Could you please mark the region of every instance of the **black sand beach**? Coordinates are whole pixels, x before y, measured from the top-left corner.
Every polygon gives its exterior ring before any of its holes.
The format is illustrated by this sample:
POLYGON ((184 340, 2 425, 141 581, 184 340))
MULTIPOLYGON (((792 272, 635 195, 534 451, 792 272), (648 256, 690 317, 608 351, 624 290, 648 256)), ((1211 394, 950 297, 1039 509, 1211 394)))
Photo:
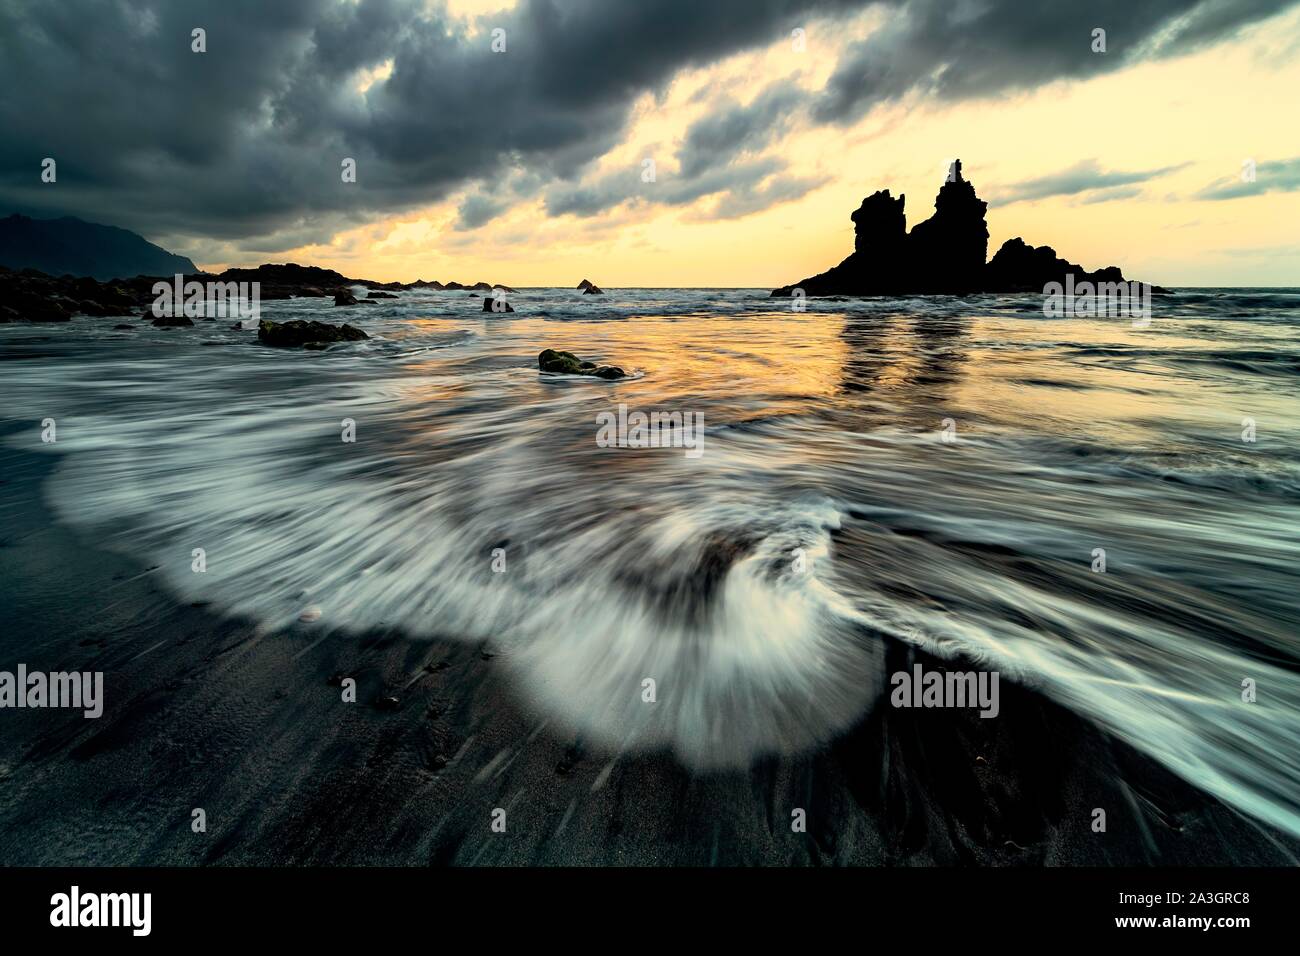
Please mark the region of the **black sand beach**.
MULTIPOLYGON (((42 484, 58 459, 1 447, 0 452, 0 665, 105 672, 105 710, 97 721, 66 710, 12 710, 0 715, 0 865, 598 864, 711 865, 938 864, 942 865, 1295 864, 1300 843, 1240 815, 1044 697, 1004 681, 1000 720, 982 720, 971 710, 896 710, 880 703, 831 746, 803 757, 763 759, 748 772, 691 774, 667 754, 610 757, 554 732, 545 720, 520 709, 493 650, 423 635, 330 633, 319 623, 270 634, 177 601, 151 572, 76 536, 54 520, 42 501, 42 484), (345 705, 329 678, 337 673, 356 677, 359 702, 345 705), (808 833, 791 833, 792 809, 807 809, 808 833), (1090 824, 1095 807, 1107 810, 1107 833, 1093 833, 1090 824), (506 833, 489 828, 494 807, 507 810, 506 833), (191 832, 192 809, 206 811, 207 832, 191 832), (395 711, 379 704, 389 694, 401 700, 395 711)), ((888 670, 944 664, 891 641, 885 655, 888 670)))

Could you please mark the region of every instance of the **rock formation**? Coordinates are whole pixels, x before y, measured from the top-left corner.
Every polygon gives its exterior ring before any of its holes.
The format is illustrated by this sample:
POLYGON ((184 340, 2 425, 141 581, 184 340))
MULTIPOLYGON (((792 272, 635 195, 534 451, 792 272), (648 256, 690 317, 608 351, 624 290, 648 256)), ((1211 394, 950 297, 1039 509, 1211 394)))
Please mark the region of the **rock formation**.
POLYGON ((934 215, 906 232, 905 195, 893 198, 887 189, 868 196, 851 216, 855 226, 855 251, 831 270, 773 291, 771 296, 790 296, 798 288, 807 296, 953 294, 1043 291, 1045 284, 1073 275, 1077 281, 1126 282, 1117 266, 1091 272, 1058 257, 1051 247, 1032 247, 1019 238, 1008 240, 991 260, 986 263, 989 234, 985 220, 987 204, 979 199, 972 184, 963 178, 960 160, 956 160, 936 198, 934 215))
POLYGON ((538 361, 539 370, 552 373, 593 376, 609 380, 622 378, 627 375, 622 368, 615 366, 599 366, 595 363, 578 359, 572 352, 545 349, 539 354, 538 361))
POLYGON ((333 342, 356 341, 370 338, 365 332, 347 324, 337 326, 315 321, 296 320, 281 322, 261 320, 258 329, 259 341, 267 345, 281 347, 320 347, 333 342))

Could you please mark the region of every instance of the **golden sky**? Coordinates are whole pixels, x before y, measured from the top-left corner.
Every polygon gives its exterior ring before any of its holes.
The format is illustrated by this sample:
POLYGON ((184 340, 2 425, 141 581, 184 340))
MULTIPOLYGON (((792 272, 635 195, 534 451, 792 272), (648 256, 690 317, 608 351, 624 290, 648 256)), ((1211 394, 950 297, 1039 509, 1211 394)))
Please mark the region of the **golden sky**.
MULTIPOLYGON (((571 285, 586 277, 603 286, 778 286, 824 270, 852 251, 851 211, 876 188, 906 194, 909 228, 928 216, 950 159, 961 157, 966 176, 989 203, 990 256, 1005 239, 1020 235, 1090 269, 1117 263, 1127 276, 1164 285, 1300 285, 1300 192, 1295 188, 1214 202, 1196 195, 1215 184, 1240 180, 1244 160, 1254 160, 1261 180, 1270 164, 1300 157, 1296 99, 1300 84, 1300 10, 1294 9, 1213 46, 1181 57, 1148 61, 1091 79, 1060 81, 1026 92, 952 103, 915 98, 879 107, 848 127, 815 124, 795 116, 788 133, 763 149, 789 164, 783 175, 812 178, 820 184, 800 197, 739 218, 710 219, 717 195, 676 206, 653 201, 657 189, 670 189, 683 136, 723 96, 744 104, 775 79, 790 78, 807 90, 821 89, 846 46, 879 26, 882 14, 872 10, 833 30, 808 23, 805 51, 795 52, 790 38, 675 76, 668 89, 638 100, 625 137, 583 179, 625 175, 646 197, 589 217, 547 215, 544 192, 525 198, 477 229, 458 229, 458 209, 466 197, 485 187, 472 185, 440 202, 337 234, 330 243, 289 249, 270 258, 328 266, 351 276, 388 280, 428 279, 502 282, 512 286, 571 285), (1002 204, 995 201, 1021 184, 1075 169, 1118 174, 1166 171, 1116 191, 1120 199, 1098 190, 1002 204), (639 182, 645 158, 656 160, 656 182, 639 182)), ((453 0, 454 11, 470 16, 501 4, 453 0)), ((357 75, 359 93, 386 78, 382 69, 357 75)), ((254 264, 266 258, 218 263, 199 259, 204 268, 254 264)))

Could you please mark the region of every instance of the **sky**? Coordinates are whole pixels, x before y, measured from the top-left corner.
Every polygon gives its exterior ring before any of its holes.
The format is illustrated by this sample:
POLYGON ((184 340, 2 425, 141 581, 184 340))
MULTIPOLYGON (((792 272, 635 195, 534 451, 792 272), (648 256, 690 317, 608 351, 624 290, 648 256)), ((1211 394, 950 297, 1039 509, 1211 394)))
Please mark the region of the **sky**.
POLYGON ((852 211, 877 188, 905 194, 909 227, 926 218, 953 158, 989 205, 990 253, 1016 235, 1092 269, 1119 264, 1127 276, 1164 285, 1300 285, 1300 4, 1291 0, 1108 0, 1028 3, 1024 0, 447 0, 59 0, 0 0, 0 214, 69 215, 131 229, 208 269, 288 261, 326 266, 357 278, 547 285, 776 287, 824 270, 853 250, 852 211), (55 182, 40 178, 46 157, 57 161, 55 182), (194 29, 204 29, 205 52, 194 51, 194 29), (355 181, 344 181, 344 160, 355 161, 355 181))

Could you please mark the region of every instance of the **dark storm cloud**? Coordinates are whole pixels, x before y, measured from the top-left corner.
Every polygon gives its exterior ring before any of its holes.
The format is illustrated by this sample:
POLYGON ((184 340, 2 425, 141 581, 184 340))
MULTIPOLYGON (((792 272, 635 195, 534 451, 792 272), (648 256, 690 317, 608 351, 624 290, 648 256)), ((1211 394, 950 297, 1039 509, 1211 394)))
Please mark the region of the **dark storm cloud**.
MULTIPOLYGON (((620 140, 632 101, 643 92, 665 86, 679 69, 709 62, 785 34, 802 18, 855 5, 852 0, 660 0, 654 3, 526 0, 518 8, 479 20, 476 36, 441 7, 412 0, 304 0, 193 2, 175 0, 111 3, 71 0, 49 3, 0 1, 0 82, 7 93, 0 105, 0 204, 42 214, 69 212, 158 234, 205 234, 222 240, 281 232, 327 238, 335 230, 385 212, 435 202, 471 179, 488 179, 521 166, 547 179, 572 177, 620 140), (359 72, 392 60, 392 74, 362 94, 355 89, 359 72), (48 155, 58 160, 58 184, 39 184, 40 161, 48 155), (342 183, 339 164, 345 156, 357 159, 357 184, 342 183), (190 52, 190 30, 207 29, 207 53, 190 52), (493 27, 505 29, 506 53, 491 52, 493 27)), ((467 225, 486 213, 479 201, 461 215, 467 225)))
POLYGON ((1300 190, 1300 156, 1286 160, 1257 163, 1254 181, 1243 180, 1241 174, 1216 182, 1197 193, 1193 198, 1209 200, 1225 200, 1260 195, 1273 192, 1291 192, 1300 190))
POLYGON ((880 4, 885 25, 853 47, 819 95, 776 84, 745 106, 727 98, 688 131, 677 153, 678 175, 662 172, 656 190, 644 195, 636 167, 625 176, 583 181, 597 160, 622 140, 633 102, 646 91, 662 95, 678 72, 789 37, 791 28, 864 8, 866 0, 523 0, 517 8, 468 23, 423 0, 0 0, 0 214, 11 208, 38 215, 72 214, 139 230, 147 236, 205 237, 204 241, 271 248, 326 241, 339 230, 437 201, 475 182, 482 188, 461 205, 458 226, 471 230, 518 201, 543 194, 550 214, 585 214, 637 199, 674 205, 717 194, 719 216, 797 195, 806 182, 783 174, 784 161, 760 155, 795 122, 846 121, 877 103, 919 88, 953 99, 1112 69, 1135 58, 1174 52, 1217 39, 1288 4, 1281 0, 1105 2, 1085 5, 891 0, 880 4), (1095 56, 1089 49, 1091 27, 1106 26, 1112 53, 1095 56), (391 74, 360 93, 359 77, 391 61, 391 74), (41 159, 58 160, 58 183, 39 182, 41 159), (191 53, 190 32, 207 29, 207 53, 191 53), (356 159, 358 183, 341 182, 340 161, 356 159), (494 27, 506 30, 506 53, 490 51, 494 27))
POLYGON ((500 215, 507 207, 506 203, 480 193, 470 195, 464 199, 458 208, 457 228, 463 230, 470 230, 478 228, 500 215))
POLYGON ((914 92, 954 101, 1033 87, 1062 78, 1085 78, 1109 72, 1142 59, 1179 54, 1226 37, 1241 28, 1295 4, 1295 0, 1096 0, 1086 3, 1009 0, 912 0, 898 4, 881 29, 852 46, 839 62, 824 92, 813 102, 813 116, 820 122, 851 123, 876 105, 914 92), (1106 53, 1093 53, 1093 29, 1106 30, 1106 53))
POLYGON ((1188 165, 1182 164, 1145 170, 1127 171, 1107 171, 1102 169, 1096 159, 1088 159, 1060 172, 1019 182, 1002 187, 994 187, 990 192, 990 203, 1003 206, 1025 201, 1031 201, 1058 196, 1068 196, 1088 193, 1083 202, 1102 202, 1134 195, 1139 191, 1130 187, 1167 175, 1188 165))
POLYGON ((787 130, 794 111, 805 95, 790 83, 776 83, 764 90, 751 103, 742 106, 732 99, 714 104, 709 115, 693 124, 688 130, 678 156, 682 176, 692 178, 717 165, 727 163, 740 152, 760 149, 787 130))

